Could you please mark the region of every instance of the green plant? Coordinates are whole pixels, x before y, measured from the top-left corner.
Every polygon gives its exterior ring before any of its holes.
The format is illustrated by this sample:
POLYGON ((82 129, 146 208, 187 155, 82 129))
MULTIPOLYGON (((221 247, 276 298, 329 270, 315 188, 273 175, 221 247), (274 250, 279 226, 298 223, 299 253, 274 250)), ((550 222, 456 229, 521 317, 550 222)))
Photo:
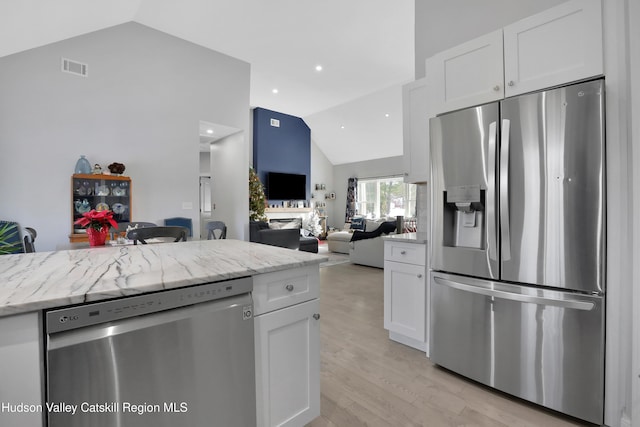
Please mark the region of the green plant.
POLYGON ((11 222, 6 222, 2 221, 4 222, 0 222, 0 255, 5 254, 9 254, 18 253, 22 252, 21 242, 20 241, 18 229, 16 224, 11 222))
POLYGON ((250 220, 257 221, 266 221, 265 210, 266 200, 263 185, 254 169, 250 166, 249 171, 249 193, 250 199, 249 212, 250 220))

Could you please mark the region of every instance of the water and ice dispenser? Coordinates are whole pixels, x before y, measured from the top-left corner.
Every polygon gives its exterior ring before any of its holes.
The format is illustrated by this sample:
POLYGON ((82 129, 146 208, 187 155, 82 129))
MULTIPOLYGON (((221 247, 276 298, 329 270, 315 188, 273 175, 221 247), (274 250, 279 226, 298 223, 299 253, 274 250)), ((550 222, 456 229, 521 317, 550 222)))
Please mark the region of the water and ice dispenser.
POLYGON ((481 189, 479 185, 464 185, 447 188, 444 192, 443 202, 443 215, 444 219, 443 230, 443 246, 485 249, 485 224, 484 217, 485 195, 485 190, 481 189))

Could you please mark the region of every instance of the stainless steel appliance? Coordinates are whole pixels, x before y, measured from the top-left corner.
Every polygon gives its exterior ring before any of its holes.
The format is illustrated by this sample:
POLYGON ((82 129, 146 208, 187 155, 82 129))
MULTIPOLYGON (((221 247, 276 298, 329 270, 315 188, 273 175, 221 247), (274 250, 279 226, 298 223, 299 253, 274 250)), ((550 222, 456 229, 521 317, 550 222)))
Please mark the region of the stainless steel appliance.
POLYGON ((431 119, 432 199, 433 221, 431 249, 431 359, 438 364, 482 383, 561 412, 595 423, 603 423, 604 390, 605 206, 604 132, 604 80, 595 80, 508 99, 495 103, 450 113, 431 119))
POLYGON ((185 426, 250 426, 256 423, 253 308, 251 296, 252 278, 233 280, 153 293, 46 312, 46 330, 47 410, 49 427, 90 426, 94 427, 185 426))

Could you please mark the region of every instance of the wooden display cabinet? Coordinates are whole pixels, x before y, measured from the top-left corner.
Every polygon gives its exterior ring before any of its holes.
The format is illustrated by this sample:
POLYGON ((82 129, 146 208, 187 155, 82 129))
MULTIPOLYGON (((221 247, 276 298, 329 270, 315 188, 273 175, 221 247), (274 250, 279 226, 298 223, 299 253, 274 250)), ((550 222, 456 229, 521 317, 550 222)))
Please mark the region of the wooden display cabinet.
POLYGON ((117 223, 130 222, 131 216, 131 177, 97 174, 73 174, 71 181, 71 210, 72 214, 71 231, 69 238, 71 243, 88 241, 86 229, 73 223, 85 213, 93 209, 98 210, 110 210, 114 212, 113 216, 117 223))

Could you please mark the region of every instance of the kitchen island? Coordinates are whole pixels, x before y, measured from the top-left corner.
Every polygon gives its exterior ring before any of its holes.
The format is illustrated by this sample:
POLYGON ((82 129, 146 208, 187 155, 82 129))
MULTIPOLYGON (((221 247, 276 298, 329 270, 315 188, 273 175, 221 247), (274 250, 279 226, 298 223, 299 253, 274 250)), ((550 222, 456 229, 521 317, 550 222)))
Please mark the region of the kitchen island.
MULTIPOLYGON (((42 405, 44 401, 44 357, 43 310, 136 295, 249 276, 254 277, 254 300, 256 344, 256 378, 258 385, 258 416, 265 413, 259 406, 266 401, 260 395, 264 389, 261 384, 268 372, 263 362, 268 330, 260 325, 260 317, 268 319, 276 314, 287 313, 289 305, 304 306, 305 300, 316 313, 307 313, 308 318, 317 321, 318 265, 327 258, 313 254, 234 240, 213 240, 179 243, 98 248, 6 256, 0 257, 0 361, 0 377, 4 379, 0 391, 0 424, 7 425, 17 421, 22 426, 42 426, 44 416, 36 411, 15 412, 17 405, 42 405), (274 298, 272 290, 281 286, 290 292, 274 298)), ((309 354, 319 361, 319 348, 315 344, 309 354)), ((313 398, 317 393, 319 405, 319 384, 311 384, 313 398)), ((269 419, 264 415, 257 425, 270 425, 269 419)), ((308 416, 314 416, 315 408, 308 412, 308 416)))

